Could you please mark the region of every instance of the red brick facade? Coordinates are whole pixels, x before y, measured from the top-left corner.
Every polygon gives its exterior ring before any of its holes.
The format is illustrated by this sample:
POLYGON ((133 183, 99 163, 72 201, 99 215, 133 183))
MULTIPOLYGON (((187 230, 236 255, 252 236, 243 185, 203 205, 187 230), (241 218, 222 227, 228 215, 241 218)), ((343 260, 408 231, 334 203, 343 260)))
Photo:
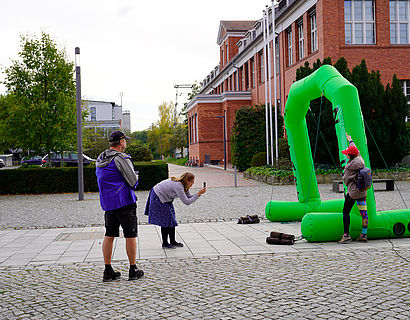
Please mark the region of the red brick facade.
MULTIPOLYGON (((289 8, 283 0, 275 13, 277 37, 279 52, 279 67, 277 75, 277 98, 283 112, 289 90, 296 77, 296 70, 307 62, 312 66, 315 61, 329 56, 334 64, 341 56, 346 59, 350 70, 365 58, 368 70, 379 70, 383 84, 391 83, 394 73, 401 80, 410 81, 410 43, 397 45, 390 43, 390 12, 388 0, 374 0, 375 44, 345 44, 345 17, 343 0, 308 0, 289 2, 289 8), (300 48, 298 38, 299 24, 303 24, 303 47, 304 57, 299 59, 300 48), (316 20, 317 49, 312 46, 312 23, 316 20), (290 58, 288 52, 289 46, 288 35, 291 30, 292 53, 290 58)), ((189 153, 191 160, 198 159, 199 165, 205 162, 205 155, 210 155, 210 160, 223 160, 223 121, 215 116, 222 116, 225 109, 227 113, 227 159, 230 160, 230 136, 234 119, 234 112, 243 105, 265 104, 265 85, 262 58, 264 53, 261 21, 221 21, 218 38, 221 54, 218 73, 204 81, 202 92, 189 104, 189 117, 198 114, 198 141, 190 139, 189 153), (234 100, 235 94, 245 94, 237 97, 245 100, 234 100), (214 99, 210 103, 208 96, 214 99), (248 31, 243 30, 248 26, 248 31)), ((273 99, 273 54, 271 46, 271 89, 273 99)), ((194 128, 191 123, 190 130, 194 128)))

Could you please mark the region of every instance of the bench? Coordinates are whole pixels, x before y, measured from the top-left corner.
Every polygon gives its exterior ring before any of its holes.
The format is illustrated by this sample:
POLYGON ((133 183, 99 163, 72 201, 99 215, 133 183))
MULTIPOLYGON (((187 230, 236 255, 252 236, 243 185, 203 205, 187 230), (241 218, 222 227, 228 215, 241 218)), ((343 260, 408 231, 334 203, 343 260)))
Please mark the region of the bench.
MULTIPOLYGON (((372 180, 373 185, 376 183, 385 183, 386 187, 385 191, 394 191, 394 180, 392 179, 376 179, 372 180)), ((344 192, 344 191, 343 187, 341 192, 340 190, 340 185, 343 185, 343 181, 341 180, 335 180, 332 182, 332 186, 333 192, 340 193, 344 192)), ((374 190, 377 191, 383 191, 381 190, 374 190)))

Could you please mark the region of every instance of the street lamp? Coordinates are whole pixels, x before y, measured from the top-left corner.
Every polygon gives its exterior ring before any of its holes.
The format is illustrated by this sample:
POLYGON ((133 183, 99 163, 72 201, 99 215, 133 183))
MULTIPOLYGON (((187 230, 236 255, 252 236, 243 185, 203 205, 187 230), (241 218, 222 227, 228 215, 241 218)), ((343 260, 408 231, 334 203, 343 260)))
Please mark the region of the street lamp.
POLYGON ((81 97, 81 83, 80 60, 80 48, 76 46, 75 51, 75 55, 76 77, 76 98, 77 120, 77 143, 78 165, 78 180, 79 200, 84 200, 84 189, 83 166, 83 160, 82 137, 82 120, 81 97))
POLYGON ((225 118, 225 114, 221 116, 216 116, 216 118, 223 118, 223 141, 224 157, 224 170, 226 170, 226 164, 227 160, 226 155, 226 127, 225 118))

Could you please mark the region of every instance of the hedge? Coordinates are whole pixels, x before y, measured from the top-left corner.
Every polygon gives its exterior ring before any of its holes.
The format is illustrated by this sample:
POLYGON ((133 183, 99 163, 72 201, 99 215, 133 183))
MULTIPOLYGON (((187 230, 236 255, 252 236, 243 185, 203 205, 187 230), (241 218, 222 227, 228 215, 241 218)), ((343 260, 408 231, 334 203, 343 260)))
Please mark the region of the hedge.
MULTIPOLYGON (((0 170, 0 194, 36 194, 59 193, 69 193, 78 192, 78 171, 76 167, 61 168, 22 168, 16 169, 0 170)), ((135 171, 139 171, 139 184, 136 190, 149 190, 157 183, 168 178, 168 165, 164 162, 138 162, 134 164, 135 171)), ((95 167, 84 167, 84 192, 98 192, 98 187, 95 172, 95 167)))

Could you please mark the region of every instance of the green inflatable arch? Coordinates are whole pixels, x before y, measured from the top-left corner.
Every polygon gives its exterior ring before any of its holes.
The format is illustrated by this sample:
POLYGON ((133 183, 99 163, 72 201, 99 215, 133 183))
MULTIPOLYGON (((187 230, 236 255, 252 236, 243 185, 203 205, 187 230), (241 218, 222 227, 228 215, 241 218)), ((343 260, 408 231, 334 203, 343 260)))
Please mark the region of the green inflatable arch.
MULTIPOLYGON (((342 169, 346 166, 347 158, 340 152, 348 147, 348 143, 345 133, 347 132, 351 135, 365 162, 366 167, 371 168, 369 158, 362 114, 357 89, 349 82, 333 67, 329 65, 324 65, 306 78, 296 82, 291 86, 285 109, 284 117, 290 152, 298 197, 298 202, 268 201, 265 209, 266 217, 272 221, 298 221, 302 220, 301 229, 303 237, 309 241, 337 241, 343 233, 342 214, 344 199, 321 201, 314 169, 313 161, 305 118, 309 107, 310 101, 323 95, 332 102, 333 113, 335 117, 335 128, 338 141, 339 157, 342 169)), ((410 237, 410 209, 376 212, 376 208, 373 185, 367 192, 367 204, 369 224, 368 229, 368 239, 383 238, 410 237)), ((351 212, 351 222, 350 233, 354 238, 361 233, 361 218, 356 204, 351 212)))

